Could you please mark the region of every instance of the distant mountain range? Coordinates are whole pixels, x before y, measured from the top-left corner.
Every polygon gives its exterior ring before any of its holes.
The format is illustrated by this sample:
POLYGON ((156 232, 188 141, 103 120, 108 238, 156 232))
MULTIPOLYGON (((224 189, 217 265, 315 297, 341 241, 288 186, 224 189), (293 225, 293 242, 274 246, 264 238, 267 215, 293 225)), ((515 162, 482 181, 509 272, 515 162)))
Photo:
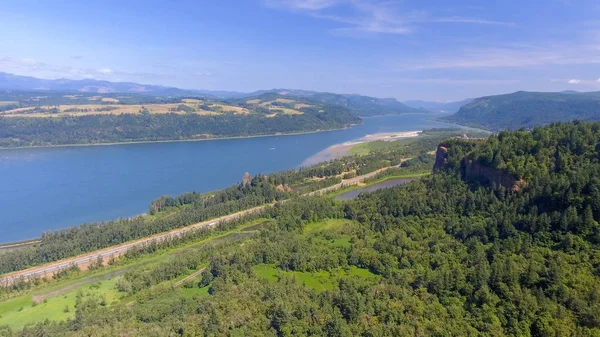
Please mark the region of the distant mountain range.
POLYGON ((507 129, 530 128, 535 126, 548 124, 553 122, 579 120, 584 121, 600 121, 600 92, 590 92, 584 93, 572 91, 556 92, 530 92, 520 91, 515 93, 483 97, 475 99, 470 103, 464 106, 455 114, 442 118, 443 120, 465 125, 480 127, 496 131, 507 129))
POLYGON ((383 115, 390 115, 407 113, 428 112, 423 110, 410 107, 392 98, 377 98, 355 94, 339 94, 301 90, 289 89, 273 89, 271 90, 262 90, 251 93, 246 97, 252 97, 267 94, 276 94, 285 96, 305 98, 317 102, 329 105, 333 105, 342 106, 348 109, 353 113, 359 116, 364 117, 383 115))
POLYGON ((193 96, 202 95, 222 98, 233 97, 244 95, 243 93, 224 91, 196 90, 181 89, 172 87, 156 85, 141 84, 130 82, 114 82, 91 79, 74 80, 68 79, 59 79, 51 80, 0 72, 0 90, 47 91, 76 92, 99 93, 132 93, 161 96, 193 96))
POLYGON ((141 84, 129 82, 114 82, 89 79, 77 80, 63 79, 49 80, 0 72, 0 90, 78 92, 106 94, 113 93, 132 93, 153 96, 200 96, 227 100, 232 99, 240 99, 259 96, 270 93, 293 97, 300 97, 324 104, 344 106, 356 115, 364 117, 382 115, 422 112, 427 109, 416 108, 408 106, 392 98, 377 98, 353 94, 337 94, 303 90, 283 89, 262 90, 250 93, 246 93, 230 91, 219 91, 188 89, 182 89, 164 86, 141 84))
POLYGON ((431 101, 413 100, 403 101, 402 103, 410 107, 422 110, 437 112, 456 112, 463 106, 473 101, 472 97, 461 101, 449 102, 439 102, 431 101))

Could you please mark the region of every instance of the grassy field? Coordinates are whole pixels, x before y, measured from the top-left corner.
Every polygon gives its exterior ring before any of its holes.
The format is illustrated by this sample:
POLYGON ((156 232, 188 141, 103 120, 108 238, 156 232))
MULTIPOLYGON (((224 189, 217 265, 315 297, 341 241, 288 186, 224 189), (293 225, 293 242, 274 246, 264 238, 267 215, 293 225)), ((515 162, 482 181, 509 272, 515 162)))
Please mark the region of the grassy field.
POLYGON ((14 109, 5 111, 1 115, 7 117, 64 117, 69 116, 102 115, 140 114, 144 109, 153 114, 164 114, 169 113, 186 114, 187 112, 180 109, 182 105, 194 111, 192 113, 203 115, 214 115, 228 112, 238 114, 247 114, 251 112, 246 109, 234 106, 229 106, 221 104, 209 104, 208 106, 215 109, 215 111, 202 110, 197 104, 187 103, 172 103, 170 104, 132 104, 128 105, 118 104, 113 105, 99 104, 66 104, 54 106, 41 106, 37 111, 35 107, 27 107, 14 109), (50 113, 54 108, 59 112, 50 113))
MULTIPOLYGON (((340 268, 329 271, 306 272, 294 271, 285 271, 278 268, 277 266, 268 264, 260 264, 253 267, 254 274, 271 282, 275 282, 280 278, 286 276, 293 276, 299 284, 318 291, 331 290, 337 286, 339 278, 344 277, 358 277, 376 282, 380 277, 372 273, 368 270, 352 266, 347 269, 340 268)), ((350 220, 342 219, 330 219, 326 220, 307 224, 303 229, 302 236, 310 237, 312 244, 319 245, 331 244, 348 248, 351 244, 349 234, 356 229, 357 223, 350 220)))
POLYGON ((322 221, 307 224, 304 228, 304 234, 316 234, 328 230, 335 230, 340 229, 351 222, 350 220, 342 219, 330 219, 322 221))
POLYGON ((366 155, 374 151, 383 150, 389 149, 394 147, 398 147, 399 145, 406 144, 413 142, 421 136, 413 138, 402 139, 391 141, 381 141, 383 140, 365 142, 355 145, 350 148, 350 155, 366 155))
MULTIPOLYGON (((89 98, 91 104, 74 104, 44 105, 37 107, 25 107, 12 109, 0 113, 0 115, 7 117, 28 117, 32 118, 77 116, 92 115, 108 115, 139 114, 143 111, 153 114, 165 114, 170 113, 183 114, 190 113, 202 115, 216 115, 227 113, 241 115, 245 115, 253 113, 252 109, 239 106, 215 102, 207 102, 197 99, 183 99, 181 103, 155 104, 119 104, 119 99, 97 96, 89 98), (107 103, 113 104, 98 104, 98 100, 107 103)), ((267 116, 272 118, 278 114, 298 115, 304 113, 299 109, 312 106, 310 105, 286 99, 279 99, 263 102, 258 99, 253 100, 248 100, 247 103, 269 109, 272 113, 267 116), (287 106, 272 105, 279 102, 287 106)), ((1 101, 0 106, 11 104, 17 102, 1 101)), ((77 99, 76 95, 68 98, 77 99)))
POLYGON ((256 105, 261 107, 266 108, 274 113, 266 116, 268 117, 273 117, 280 113, 291 115, 299 115, 304 113, 300 109, 309 107, 313 106, 290 99, 278 98, 274 100, 264 101, 260 99, 251 99, 246 101, 247 104, 256 105), (286 106, 281 106, 280 104, 284 104, 286 106))
POLYGON ((65 320, 74 316, 75 310, 75 305, 78 295, 83 299, 95 296, 99 298, 103 298, 106 306, 114 301, 119 299, 120 296, 114 286, 118 277, 107 280, 99 281, 83 286, 59 296, 51 297, 36 304, 33 300, 32 295, 20 296, 0 303, 0 325, 7 325, 13 328, 19 328, 29 323, 33 323, 43 321, 47 319, 59 321, 65 320))
POLYGON ((276 282, 280 277, 287 276, 292 276, 296 279, 297 283, 320 292, 333 289, 337 286, 339 278, 344 277, 357 277, 367 279, 375 282, 379 279, 378 275, 372 273, 368 270, 352 266, 347 270, 340 268, 330 271, 320 271, 312 273, 308 272, 286 271, 281 270, 274 265, 261 264, 252 268, 256 276, 263 278, 270 282, 276 282))

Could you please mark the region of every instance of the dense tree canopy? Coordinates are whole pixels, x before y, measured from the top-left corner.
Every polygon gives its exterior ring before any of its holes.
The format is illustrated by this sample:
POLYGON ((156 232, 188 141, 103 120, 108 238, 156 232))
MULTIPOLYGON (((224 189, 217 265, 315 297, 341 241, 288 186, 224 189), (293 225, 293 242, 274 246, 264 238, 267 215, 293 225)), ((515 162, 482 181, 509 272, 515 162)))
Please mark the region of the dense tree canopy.
POLYGON ((227 335, 233 336, 600 336, 600 238, 599 211, 600 123, 567 123, 537 129, 530 133, 519 131, 503 133, 484 142, 468 143, 458 140, 446 143, 449 147, 447 163, 432 175, 406 185, 361 195, 353 200, 342 202, 322 197, 305 197, 278 204, 263 216, 271 218, 271 224, 245 242, 202 248, 173 257, 171 261, 128 271, 118 289, 129 296, 127 302, 104 307, 94 298, 77 305, 75 318, 63 323, 40 323, 11 334, 15 336, 96 336, 129 335, 160 336, 170 335, 193 336, 227 335), (515 173, 527 181, 520 190, 514 190, 467 180, 464 169, 465 157, 499 170, 513 170, 495 158, 514 164, 515 173), (205 261, 209 263, 196 287, 209 288, 206 296, 186 297, 172 287, 170 282, 198 268, 205 261), (263 270, 275 270, 277 277, 268 277, 263 270), (537 165, 528 164, 529 156, 535 156, 537 165), (317 282, 325 282, 326 287, 316 287, 317 282), (328 275, 324 281, 317 275, 328 275))
POLYGON ((333 106, 322 112, 309 109, 301 115, 279 115, 269 118, 259 114, 243 115, 226 114, 210 116, 191 114, 157 114, 89 115, 77 117, 0 117, 0 147, 36 146, 74 144, 88 144, 142 141, 198 139, 217 137, 232 137, 301 132, 339 128, 354 124, 360 123, 360 119, 352 115, 345 109, 333 106))
POLYGON ((531 128, 560 121, 565 122, 577 119, 585 121, 600 121, 600 92, 594 92, 530 92, 520 91, 515 93, 483 97, 475 99, 471 102, 461 107, 459 111, 441 119, 465 125, 480 127, 496 131, 507 129, 531 128))

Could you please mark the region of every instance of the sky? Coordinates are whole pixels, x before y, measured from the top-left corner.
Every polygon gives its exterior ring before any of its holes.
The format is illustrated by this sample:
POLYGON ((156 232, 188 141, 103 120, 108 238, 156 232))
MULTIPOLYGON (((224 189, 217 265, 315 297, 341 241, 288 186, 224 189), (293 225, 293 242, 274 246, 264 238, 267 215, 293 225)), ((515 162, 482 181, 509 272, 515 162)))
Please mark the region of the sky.
POLYGON ((286 88, 358 94, 407 100, 415 99, 445 101, 518 91, 600 90, 600 0, 505 0, 501 1, 447 0, 398 1, 388 0, 278 0, 116 1, 112 0, 96 1, 64 0, 60 1, 3 0, 0 9, 0 71, 49 79, 63 78, 76 79, 88 78, 164 85, 190 89, 226 90, 247 92, 261 89, 286 88))

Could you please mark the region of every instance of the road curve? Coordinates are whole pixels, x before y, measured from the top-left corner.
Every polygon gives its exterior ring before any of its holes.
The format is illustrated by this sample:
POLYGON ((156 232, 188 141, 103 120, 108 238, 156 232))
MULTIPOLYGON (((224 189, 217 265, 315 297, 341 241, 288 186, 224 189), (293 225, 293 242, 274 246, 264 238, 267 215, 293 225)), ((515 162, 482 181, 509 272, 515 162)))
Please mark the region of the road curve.
MULTIPOLYGON (((191 231, 215 226, 220 223, 231 221, 245 215, 261 211, 273 205, 263 205, 228 215, 198 223, 193 225, 158 234, 119 245, 88 253, 74 257, 19 271, 6 274, 0 278, 0 287, 8 286, 14 282, 21 279, 26 280, 39 277, 50 277, 55 273, 68 268, 74 265, 81 267, 85 267, 100 258, 105 259, 111 257, 117 257, 124 254, 131 248, 153 242, 157 242, 174 237, 180 236, 191 231)), ((370 173, 345 180, 340 183, 306 194, 307 196, 320 195, 344 187, 358 184, 366 179, 371 178, 384 171, 399 166, 399 165, 380 169, 370 173)))

